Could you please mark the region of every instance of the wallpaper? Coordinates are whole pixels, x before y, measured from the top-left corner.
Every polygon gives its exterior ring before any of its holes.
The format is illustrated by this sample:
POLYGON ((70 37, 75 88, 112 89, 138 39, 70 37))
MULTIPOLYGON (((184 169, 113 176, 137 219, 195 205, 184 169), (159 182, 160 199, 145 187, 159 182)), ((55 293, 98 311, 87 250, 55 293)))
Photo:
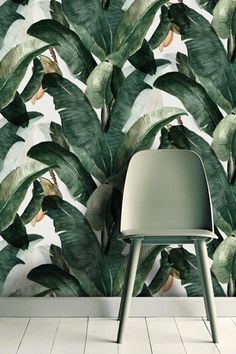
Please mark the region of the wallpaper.
MULTIPOLYGON (((208 241, 207 248, 215 296, 235 296, 236 264, 236 203, 235 135, 236 125, 236 0, 188 0, 184 1, 144 0, 2 0, 0 7, 0 296, 121 296, 130 245, 120 240, 120 224, 123 189, 129 161, 137 151, 149 149, 185 149, 195 151, 202 159, 208 180, 213 207, 215 231, 218 238, 208 241)), ((133 296, 202 296, 201 281, 193 246, 181 245, 142 246, 133 296)))

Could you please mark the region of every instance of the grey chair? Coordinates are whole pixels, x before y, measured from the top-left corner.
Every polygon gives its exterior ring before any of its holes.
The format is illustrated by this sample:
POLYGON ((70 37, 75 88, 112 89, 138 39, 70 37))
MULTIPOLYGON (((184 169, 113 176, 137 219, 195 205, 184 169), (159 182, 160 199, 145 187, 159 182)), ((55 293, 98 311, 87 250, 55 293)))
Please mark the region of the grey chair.
POLYGON ((143 244, 187 244, 194 243, 202 282, 204 300, 207 317, 210 321, 212 337, 214 344, 218 341, 216 322, 216 316, 214 296, 206 246, 206 241, 217 237, 213 232, 213 226, 212 207, 207 180, 201 159, 197 154, 191 151, 175 149, 171 150, 149 150, 138 152, 132 157, 128 169, 125 183, 122 207, 121 222, 121 239, 131 243, 129 256, 119 314, 120 321, 117 342, 122 343, 129 314, 135 279, 141 246, 143 244))

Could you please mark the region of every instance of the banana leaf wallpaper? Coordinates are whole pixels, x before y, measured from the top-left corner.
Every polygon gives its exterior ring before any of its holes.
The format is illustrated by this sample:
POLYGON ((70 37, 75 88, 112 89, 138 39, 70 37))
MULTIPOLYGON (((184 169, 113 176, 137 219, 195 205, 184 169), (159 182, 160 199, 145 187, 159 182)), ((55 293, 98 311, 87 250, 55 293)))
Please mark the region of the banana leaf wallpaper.
MULTIPOLYGON (((209 184, 213 205, 216 238, 207 244, 215 296, 236 296, 236 290, 236 27, 236 0, 132 0, 0 0, 0 296, 121 296, 129 246, 119 240, 120 218, 123 188, 129 160, 137 151, 148 149, 189 149, 198 153, 203 160, 209 184)), ((200 279, 196 266, 196 258, 192 248, 184 245, 143 247, 139 263, 134 292, 134 296, 202 296, 200 279)))

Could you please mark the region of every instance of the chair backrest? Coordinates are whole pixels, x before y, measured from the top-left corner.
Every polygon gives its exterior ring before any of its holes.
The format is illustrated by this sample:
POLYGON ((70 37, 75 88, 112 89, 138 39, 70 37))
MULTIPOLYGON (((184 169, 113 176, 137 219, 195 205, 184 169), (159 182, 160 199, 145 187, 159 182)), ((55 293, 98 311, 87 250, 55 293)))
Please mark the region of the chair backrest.
POLYGON ((195 153, 189 150, 165 149, 159 150, 147 150, 136 153, 132 158, 129 165, 126 178, 122 205, 121 230, 124 234, 129 234, 130 230, 146 230, 151 232, 156 230, 179 229, 204 229, 213 231, 212 208, 208 185, 203 165, 199 156, 195 153))

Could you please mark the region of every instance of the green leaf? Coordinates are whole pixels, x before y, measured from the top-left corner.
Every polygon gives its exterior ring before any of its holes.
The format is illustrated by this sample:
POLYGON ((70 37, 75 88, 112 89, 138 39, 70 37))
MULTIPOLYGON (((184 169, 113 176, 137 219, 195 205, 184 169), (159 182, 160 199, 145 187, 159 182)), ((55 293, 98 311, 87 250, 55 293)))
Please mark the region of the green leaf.
POLYGON ((128 9, 123 15, 121 19, 116 28, 114 35, 114 49, 117 50, 124 46, 127 42, 130 50, 130 55, 136 52, 141 46, 148 30, 153 21, 154 18, 157 11, 161 6, 167 2, 167 0, 135 0, 128 9))
POLYGON ((15 169, 9 174, 5 178, 0 185, 0 231, 4 230, 13 223, 19 207, 25 196, 28 188, 33 181, 48 171, 51 168, 40 163, 33 161, 29 161, 31 162, 26 163, 15 169))
POLYGON ((93 192, 96 187, 96 185, 91 176, 84 168, 80 161, 74 154, 57 144, 53 142, 42 142, 32 147, 28 152, 28 156, 45 164, 50 166, 54 163, 57 167, 53 168, 57 174, 62 181, 67 187, 74 198, 85 205, 89 197, 93 192))
POLYGON ((156 61, 154 57, 154 54, 150 46, 146 40, 144 40, 142 45, 140 49, 132 55, 129 59, 130 63, 137 69, 147 74, 154 74, 156 71, 157 66, 156 61))
POLYGON ((63 137, 62 129, 61 125, 58 124, 54 122, 51 122, 50 125, 50 135, 53 142, 59 145, 64 148, 64 149, 69 150, 69 147, 66 141, 64 135, 63 137))
POLYGON ((182 4, 184 6, 185 12, 190 21, 189 26, 185 26, 185 30, 182 34, 182 40, 184 40, 188 50, 189 64, 196 74, 202 77, 210 79, 219 90, 225 99, 230 102, 232 106, 236 106, 236 71, 233 63, 229 63, 226 51, 222 43, 215 33, 210 24, 202 15, 182 4))
POLYGON ((230 102, 226 100, 220 91, 211 80, 210 78, 206 77, 202 77, 198 75, 196 75, 197 81, 199 81, 203 87, 204 87, 211 99, 227 113, 230 113, 232 110, 232 106, 230 102))
POLYGON ((20 259, 16 257, 16 256, 18 252, 20 250, 10 245, 8 245, 1 250, 0 251, 0 270, 1 268, 0 277, 0 292, 2 288, 9 273, 16 265, 20 264, 24 264, 24 262, 20 259))
POLYGON ((165 107, 145 115, 137 120, 131 127, 128 132, 124 137, 116 152, 114 163, 114 170, 118 170, 127 163, 133 154, 141 150, 147 149, 151 147, 158 131, 177 117, 186 114, 182 109, 176 108, 165 107))
POLYGON ((190 79, 195 80, 195 77, 193 72, 192 71, 191 67, 189 65, 188 57, 184 54, 180 52, 177 52, 176 57, 176 63, 178 71, 179 72, 185 75, 190 78, 190 79))
POLYGON ((16 11, 19 5, 15 3, 11 0, 6 0, 0 7, 0 21, 1 25, 0 30, 0 49, 3 45, 4 39, 7 32, 11 25, 17 20, 24 20, 24 17, 21 15, 16 11))
POLYGON ((109 62, 101 62, 92 72, 89 76, 87 80, 87 87, 86 94, 90 102, 93 107, 98 109, 103 107, 105 103, 109 104, 110 102, 109 98, 107 101, 107 92, 110 88, 109 85, 110 85, 110 81, 113 69, 113 65, 109 62))
POLYGON ((29 122, 29 117, 27 112, 26 107, 19 93, 17 91, 12 102, 9 104, 2 110, 0 112, 4 117, 6 119, 12 123, 18 126, 27 127, 29 122))
MULTIPOLYGON (((106 54, 110 54, 112 47, 112 36, 111 31, 106 15, 106 11, 102 8, 100 0, 62 0, 62 8, 64 13, 69 21, 73 25, 79 37, 81 33, 80 30, 82 25, 91 37, 93 38, 99 47, 103 49, 106 54)), ((83 42, 82 37, 81 38, 83 42)))
POLYGON ((95 234, 86 222, 82 213, 73 206, 57 197, 45 197, 43 204, 43 208, 48 216, 53 219, 55 230, 58 234, 60 238, 62 246, 62 253, 72 274, 79 280, 84 290, 91 296, 97 296, 99 293, 109 297, 112 293, 112 289, 111 276, 101 250, 101 247, 95 234))
POLYGON ((39 181, 35 180, 33 183, 33 194, 31 199, 29 203, 22 214, 21 217, 22 222, 26 225, 27 224, 35 217, 41 208, 42 203, 44 196, 44 192, 42 187, 39 181))
MULTIPOLYGON (((179 271, 180 276, 181 280, 181 283, 184 287, 186 291, 188 296, 196 297, 203 296, 201 279, 196 257, 195 255, 189 252, 183 248, 174 248, 169 252, 170 261, 173 265, 172 266, 179 271), (175 262, 177 258, 178 263, 175 262), (178 265, 181 264, 181 266, 178 265)), ((215 296, 226 296, 223 289, 216 279, 212 273, 212 281, 214 293, 215 296)))
POLYGON ((112 185, 106 184, 102 184, 96 189, 90 197, 87 202, 87 209, 85 215, 85 217, 89 223, 91 227, 95 230, 102 230, 104 226, 108 209, 110 205, 113 189, 112 185))
POLYGON ((60 23, 68 28, 69 28, 69 25, 64 15, 62 10, 62 6, 61 3, 55 0, 51 0, 50 3, 50 12, 52 19, 60 23))
POLYGON ((170 131, 173 144, 175 144, 175 135, 179 136, 181 134, 187 140, 188 144, 185 148, 196 152, 201 158, 205 168, 210 190, 214 211, 214 219, 215 225, 228 235, 232 235, 232 230, 236 229, 236 207, 235 203, 236 193, 236 186, 231 185, 228 181, 228 178, 222 165, 217 158, 209 144, 202 138, 192 131, 182 126, 170 127, 170 131))
POLYGON ((124 135, 122 131, 123 127, 130 117, 133 105, 138 95, 145 89, 151 89, 151 86, 144 82, 146 74, 139 71, 135 69, 128 77, 124 79, 118 91, 116 99, 111 111, 110 116, 109 125, 107 133, 107 140, 109 144, 112 154, 114 154, 115 150, 119 145, 124 135))
POLYGON ((140 261, 138 266, 135 283, 134 287, 133 296, 136 296, 141 292, 144 285, 145 281, 153 266, 156 259, 156 258, 161 251, 167 247, 167 245, 159 245, 151 248, 140 261))
POLYGON ((53 264, 60 268, 66 272, 69 273, 69 269, 64 258, 62 253, 62 249, 58 246, 54 244, 51 244, 50 247, 50 257, 52 264, 53 264))
POLYGON ((152 49, 155 49, 160 46, 160 45, 164 40, 166 37, 168 33, 171 28, 171 22, 169 18, 168 9, 166 6, 162 6, 161 9, 161 13, 160 22, 158 26, 152 35, 149 41, 149 44, 152 49))
POLYGON ((21 219, 17 213, 16 216, 12 224, 9 226, 3 231, 1 231, 1 235, 8 243, 17 248, 20 248, 24 250, 28 248, 29 243, 29 239, 27 234, 26 229, 21 219))
POLYGON ((213 16, 212 25, 220 37, 224 39, 229 38, 231 34, 236 35, 236 0, 219 0, 213 11, 213 16))
POLYGON ((24 139, 17 135, 18 127, 9 122, 8 121, 5 125, 0 128, 0 147, 1 145, 0 154, 0 170, 2 169, 6 156, 11 147, 17 142, 22 142, 25 140, 24 139))
POLYGON ((213 140, 212 147, 218 157, 221 161, 226 161, 230 159, 232 157, 236 157, 236 138, 235 134, 236 130, 236 115, 232 113, 232 114, 227 115, 218 125, 215 130, 213 134, 213 140))
POLYGON ((201 129, 211 135, 213 134, 213 132, 217 125, 223 117, 217 106, 210 98, 205 90, 202 86, 183 74, 176 72, 168 73, 161 76, 155 81, 154 86, 166 92, 175 96, 181 100, 184 106, 193 117, 201 129))
POLYGON ((171 273, 172 268, 170 262, 169 264, 169 260, 168 253, 167 252, 163 250, 161 253, 160 266, 157 272, 153 278, 151 282, 148 287, 149 290, 152 295, 153 295, 159 292, 161 288, 165 285, 171 273))
POLYGON ((0 111, 5 107, 13 100, 17 90, 26 72, 28 66, 32 60, 47 49, 53 45, 46 44, 46 43, 36 39, 30 39, 23 43, 18 45, 9 51, 4 57, 0 63, 0 111))
POLYGON ((43 76, 44 74, 44 70, 42 65, 39 59, 37 58, 36 57, 33 61, 33 64, 32 75, 24 89, 21 94, 21 98, 22 98, 24 102, 28 102, 34 95, 37 92, 41 85, 43 76))
POLYGON ((103 132, 101 128, 100 122, 95 112, 87 100, 84 94, 76 85, 56 74, 45 74, 43 81, 43 86, 53 98, 56 110, 58 110, 62 121, 62 130, 66 139, 76 151, 80 160, 86 169, 99 179, 103 179, 106 174, 109 174, 110 164, 110 152, 103 132), (100 174, 91 170, 91 160, 88 164, 88 155, 99 170, 100 174))
POLYGON ((42 40, 48 43, 56 42, 55 48, 60 56, 65 62, 68 66, 72 74, 77 78, 85 83, 89 75, 92 71, 96 65, 96 63, 91 54, 85 47, 76 33, 72 31, 66 27, 56 21, 48 19, 50 20, 42 20, 34 24, 29 28, 28 33, 33 36, 42 40))
POLYGON ((28 273, 27 277, 28 279, 37 283, 49 289, 53 288, 56 295, 59 296, 71 297, 74 296, 87 296, 87 295, 82 288, 78 280, 72 275, 64 271, 55 265, 51 264, 45 264, 37 267, 33 269, 28 273))
POLYGON ((126 0, 118 0, 114 1, 109 1, 108 7, 104 10, 106 10, 105 12, 111 31, 113 35, 118 24, 119 23, 124 12, 122 9, 123 6, 126 0))
POLYGON ((236 251, 236 238, 234 237, 229 237, 222 241, 221 243, 216 250, 213 256, 213 261, 212 268, 211 268, 215 275, 218 280, 222 283, 228 283, 230 280, 232 271, 232 267, 233 259, 235 255, 236 251))
POLYGON ((215 7, 219 0, 195 0, 199 5, 201 7, 207 11, 212 14, 215 7))

